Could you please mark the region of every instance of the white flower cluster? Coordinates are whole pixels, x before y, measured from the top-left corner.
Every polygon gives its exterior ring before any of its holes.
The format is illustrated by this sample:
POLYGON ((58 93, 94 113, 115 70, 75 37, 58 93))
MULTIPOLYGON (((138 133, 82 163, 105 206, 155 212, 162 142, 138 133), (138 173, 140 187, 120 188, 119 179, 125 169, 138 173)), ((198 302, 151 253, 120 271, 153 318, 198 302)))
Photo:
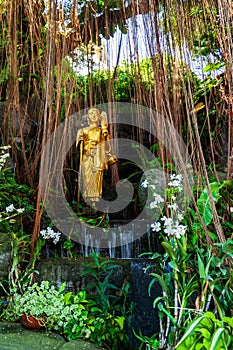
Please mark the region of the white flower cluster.
POLYGON ((169 236, 174 236, 178 239, 186 233, 187 227, 183 225, 181 225, 179 221, 175 221, 172 219, 165 216, 160 219, 163 221, 164 221, 164 232, 169 236))
POLYGON ((141 187, 146 188, 148 187, 149 183, 147 179, 146 179, 141 183, 141 187))
POLYGON ((152 193, 153 201, 149 204, 151 205, 149 205, 151 209, 153 209, 158 208, 159 204, 163 203, 164 202, 164 198, 160 195, 155 192, 154 191, 156 187, 154 186, 156 185, 150 184, 149 183, 147 179, 146 179, 141 183, 141 187, 146 188, 150 187, 152 189, 152 193))
POLYGON ((158 205, 164 202, 164 200, 161 195, 155 193, 153 194, 154 198, 154 202, 153 200, 150 204, 150 208, 153 209, 158 207, 158 205))
POLYGON ((233 213, 233 207, 230 207, 230 212, 233 213))
POLYGON ((1 147, 0 148, 0 171, 2 170, 3 166, 4 166, 7 159, 8 157, 9 159, 10 155, 8 151, 11 147, 9 146, 3 146, 1 147))
POLYGON ((16 210, 16 212, 20 214, 24 212, 25 210, 25 208, 20 208, 16 209, 12 203, 11 205, 7 206, 5 210, 8 214, 9 213, 12 212, 16 210))
MULTIPOLYGON (((187 226, 181 224, 182 220, 183 220, 183 216, 179 210, 178 204, 176 202, 176 197, 173 192, 170 198, 170 202, 167 206, 170 212, 170 217, 164 216, 159 221, 154 222, 151 226, 153 232, 158 232, 163 231, 167 236, 171 237, 175 237, 179 240, 186 232, 187 226)), ((173 174, 170 176, 170 180, 167 185, 176 191, 181 192, 183 188, 182 179, 183 181, 182 175, 178 174, 173 174)), ((155 201, 161 203, 159 194, 157 197, 155 195, 155 201)), ((144 180, 144 186, 147 185, 144 180)))
POLYGON ((47 227, 47 228, 40 231, 41 236, 45 239, 52 239, 54 244, 55 244, 59 241, 61 234, 62 233, 53 231, 53 229, 49 227, 47 227))
MULTIPOLYGON (((161 221, 163 221, 164 230, 162 231, 168 236, 175 237, 178 239, 180 239, 186 232, 187 228, 185 225, 179 224, 181 223, 177 220, 174 220, 165 216, 164 215, 161 219, 161 221)), ((160 222, 156 222, 151 225, 152 231, 159 232, 161 231, 162 227, 161 223, 160 222)), ((180 213, 179 219, 183 219, 182 215, 180 213)))
POLYGON ((24 208, 20 208, 16 209, 12 203, 11 205, 7 206, 4 211, 0 213, 0 222, 2 222, 6 220, 8 220, 14 217, 18 214, 19 214, 23 213, 25 209, 24 208))
POLYGON ((177 188, 179 192, 181 192, 183 188, 183 184, 182 183, 183 178, 181 174, 172 174, 170 177, 170 181, 168 182, 168 186, 170 187, 177 188))

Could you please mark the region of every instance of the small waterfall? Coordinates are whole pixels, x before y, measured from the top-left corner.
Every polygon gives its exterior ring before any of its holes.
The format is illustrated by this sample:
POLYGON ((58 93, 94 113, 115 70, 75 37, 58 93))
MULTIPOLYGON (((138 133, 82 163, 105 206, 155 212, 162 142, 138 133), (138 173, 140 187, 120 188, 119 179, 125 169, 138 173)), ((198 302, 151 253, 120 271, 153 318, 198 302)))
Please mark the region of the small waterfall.
POLYGON ((97 240, 96 239, 93 243, 93 238, 92 234, 87 232, 87 229, 84 225, 82 228, 82 241, 84 241, 84 244, 81 245, 81 255, 85 257, 88 257, 93 251, 97 254, 100 254, 101 249, 100 244, 101 243, 97 240))
POLYGON ((92 252, 93 250, 96 254, 100 254, 100 250, 101 250, 100 246, 100 242, 97 240, 95 240, 95 247, 92 247, 92 252))
MULTIPOLYGON (((150 226, 147 227, 147 234, 136 239, 136 233, 140 231, 140 223, 132 223, 132 227, 129 229, 124 228, 124 222, 119 222, 119 225, 115 223, 109 229, 107 233, 105 231, 107 242, 107 247, 103 249, 100 245, 101 242, 93 235, 91 230, 84 225, 82 226, 81 237, 82 244, 77 242, 72 251, 73 256, 80 256, 87 257, 94 252, 104 257, 108 257, 114 259, 138 259, 142 253, 152 251, 153 245, 154 234, 150 233, 150 226)), ((55 246, 52 242, 48 242, 43 249, 43 258, 48 259, 55 256, 63 258, 70 257, 70 252, 64 246, 63 240, 55 246)))
POLYGON ((119 229, 120 241, 121 245, 120 248, 121 254, 120 258, 126 259, 139 258, 141 253, 141 238, 137 239, 135 239, 135 232, 141 228, 139 227, 138 229, 137 224, 138 223, 133 223, 132 226, 132 230, 130 231, 125 231, 121 229, 119 229))
POLYGON ((81 231, 82 238, 82 242, 84 242, 85 243, 81 245, 81 255, 85 257, 88 257, 92 252, 92 238, 90 234, 86 232, 88 231, 87 230, 86 226, 82 225, 82 233, 81 231))
POLYGON ((92 239, 91 234, 86 233, 85 236, 84 252, 84 256, 87 257, 92 253, 92 239))
POLYGON ((110 258, 116 258, 116 246, 115 248, 116 242, 116 235, 115 231, 113 232, 112 233, 112 239, 108 241, 108 245, 109 255, 110 258))
POLYGON ((124 259, 128 259, 132 258, 131 250, 132 250, 133 243, 134 237, 134 232, 132 231, 128 231, 128 232, 120 230, 119 232, 120 240, 121 258, 124 259))
MULTIPOLYGON (((60 244, 60 253, 62 259, 64 257, 64 253, 63 244, 60 244)), ((68 253, 68 252, 67 251, 67 253, 68 253)))

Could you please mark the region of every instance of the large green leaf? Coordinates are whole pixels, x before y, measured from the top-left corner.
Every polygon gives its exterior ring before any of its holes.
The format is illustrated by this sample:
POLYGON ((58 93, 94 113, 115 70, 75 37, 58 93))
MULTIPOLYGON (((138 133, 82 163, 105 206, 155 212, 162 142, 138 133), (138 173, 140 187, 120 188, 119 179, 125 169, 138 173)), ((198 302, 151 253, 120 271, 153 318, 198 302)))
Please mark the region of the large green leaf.
POLYGON ((168 264, 172 269, 178 272, 180 272, 179 268, 175 261, 170 261, 168 264))
POLYGON ((222 338, 223 334, 225 330, 224 328, 218 328, 214 334, 211 342, 210 350, 215 350, 219 348, 217 347, 219 343, 219 342, 222 338))
POLYGON ((198 266, 199 274, 201 279, 205 279, 206 277, 205 268, 203 260, 202 260, 200 255, 198 253, 197 257, 198 255, 198 266))
POLYGON ((171 259, 175 261, 176 259, 176 253, 172 246, 167 242, 162 242, 162 246, 163 246, 167 254, 171 259))
POLYGON ((119 324, 121 331, 124 327, 125 317, 123 316, 119 317, 121 316, 117 316, 116 318, 115 316, 115 321, 119 324))
MULTIPOLYGON (((199 198, 197 202, 198 209, 200 213, 205 224, 205 225, 209 225, 211 223, 213 216, 210 200, 209 192, 207 187, 205 187, 199 198)), ((210 184, 210 188, 213 198, 214 202, 216 203, 219 199, 221 197, 219 191, 225 185, 224 181, 223 183, 214 182, 210 184)))
POLYGON ((169 294, 169 290, 166 282, 161 276, 155 273, 151 273, 150 275, 154 277, 155 277, 150 283, 148 289, 149 296, 150 294, 151 288, 152 286, 156 281, 156 279, 159 283, 163 291, 167 295, 169 294))
POLYGON ((195 318, 190 324, 187 329, 185 333, 179 342, 176 346, 175 349, 177 349, 180 344, 185 341, 185 338, 186 340, 199 325, 200 323, 205 317, 203 314, 202 316, 195 318))
POLYGON ((229 317, 223 317, 223 321, 226 323, 233 329, 233 318, 229 317))

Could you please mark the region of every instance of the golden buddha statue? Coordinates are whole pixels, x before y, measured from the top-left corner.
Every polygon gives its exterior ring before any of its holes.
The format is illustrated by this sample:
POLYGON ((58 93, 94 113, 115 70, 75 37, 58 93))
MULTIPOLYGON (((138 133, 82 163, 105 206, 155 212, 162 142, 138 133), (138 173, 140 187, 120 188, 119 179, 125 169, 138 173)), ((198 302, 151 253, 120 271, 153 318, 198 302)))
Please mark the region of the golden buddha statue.
POLYGON ((108 165, 114 164, 117 160, 115 156, 111 154, 110 135, 109 137, 107 118, 105 111, 101 113, 97 108, 90 108, 87 115, 88 126, 78 130, 76 140, 76 147, 80 147, 79 187, 79 194, 81 190, 83 199, 94 203, 99 201, 102 196, 103 173, 108 169, 108 165))

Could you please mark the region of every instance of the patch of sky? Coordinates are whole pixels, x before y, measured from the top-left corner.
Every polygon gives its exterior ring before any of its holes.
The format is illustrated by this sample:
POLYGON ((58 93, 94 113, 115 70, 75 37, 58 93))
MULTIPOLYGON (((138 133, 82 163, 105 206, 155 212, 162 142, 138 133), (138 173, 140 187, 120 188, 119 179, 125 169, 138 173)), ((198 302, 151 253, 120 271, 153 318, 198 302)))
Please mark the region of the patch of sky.
MULTIPOLYGON (((220 67, 219 69, 205 70, 208 64, 216 64, 216 57, 212 55, 207 56, 193 56, 184 43, 181 49, 174 49, 171 36, 169 33, 164 33, 162 26, 157 33, 157 39, 154 23, 154 13, 147 13, 149 14, 138 15, 133 18, 127 19, 125 25, 127 29, 127 33, 125 34, 117 27, 113 36, 108 39, 101 37, 102 50, 104 51, 101 62, 98 55, 81 53, 80 50, 76 50, 76 62, 72 62, 73 67, 80 75, 87 75, 91 70, 106 69, 112 70, 124 61, 131 63, 140 61, 144 58, 149 58, 153 56, 158 52, 158 47, 161 53, 162 52, 173 55, 178 61, 182 61, 188 65, 193 72, 197 75, 200 80, 204 80, 207 76, 211 75, 213 78, 224 72, 224 67, 220 67)), ((162 18, 162 13, 159 13, 157 19, 159 22, 162 18)), ((220 51, 217 56, 221 56, 220 51)))

